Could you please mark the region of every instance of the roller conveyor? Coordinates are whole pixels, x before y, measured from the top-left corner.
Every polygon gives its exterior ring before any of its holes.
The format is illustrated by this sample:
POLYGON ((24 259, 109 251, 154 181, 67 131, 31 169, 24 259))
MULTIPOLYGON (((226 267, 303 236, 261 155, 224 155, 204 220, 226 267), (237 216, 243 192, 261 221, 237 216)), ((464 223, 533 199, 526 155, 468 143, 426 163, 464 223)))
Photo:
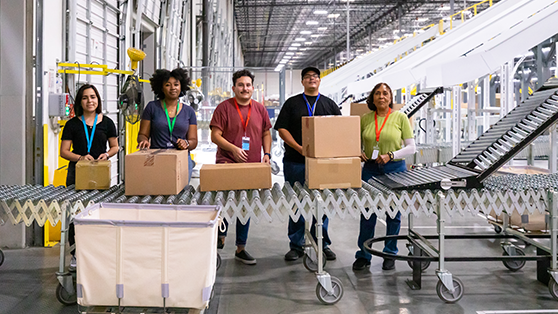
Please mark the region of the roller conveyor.
POLYGON ((478 138, 453 158, 444 166, 416 169, 396 174, 389 174, 372 178, 377 182, 392 190, 413 189, 441 189, 441 180, 448 179, 456 182, 451 186, 463 188, 479 188, 483 186, 483 181, 526 147, 558 119, 558 79, 552 78, 530 97, 516 107, 478 138))
POLYGON ((407 102, 404 107, 399 110, 406 114, 409 118, 411 117, 426 104, 437 94, 443 92, 443 87, 439 87, 432 91, 425 91, 422 93, 418 94, 407 102))

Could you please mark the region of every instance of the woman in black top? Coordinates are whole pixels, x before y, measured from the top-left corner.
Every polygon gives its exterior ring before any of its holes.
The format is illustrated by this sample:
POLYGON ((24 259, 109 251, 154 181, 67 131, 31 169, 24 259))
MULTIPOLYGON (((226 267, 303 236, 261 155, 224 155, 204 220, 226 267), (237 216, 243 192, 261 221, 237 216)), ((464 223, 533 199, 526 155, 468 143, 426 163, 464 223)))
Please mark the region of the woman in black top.
MULTIPOLYGON (((101 113, 102 104, 98 90, 93 85, 85 84, 78 90, 74 107, 75 117, 68 121, 65 126, 62 135, 62 140, 60 148, 60 156, 70 161, 67 175, 66 186, 75 185, 75 166, 78 161, 83 160, 106 160, 116 154, 118 150, 117 132, 113 121, 101 113), (107 141, 109 145, 109 149, 107 152, 107 141)), ((69 239, 70 245, 74 245, 75 241, 75 232, 74 225, 72 222, 69 227, 69 239)), ((73 271, 76 267, 75 250, 71 250, 72 258, 69 269, 73 271)))
POLYGON ((65 159, 70 161, 67 174, 66 187, 75 184, 75 165, 80 160, 106 160, 116 154, 119 148, 117 138, 117 134, 114 122, 108 117, 103 115, 101 112, 102 105, 98 90, 93 85, 85 84, 79 90, 76 96, 76 104, 74 104, 74 111, 76 116, 67 122, 62 133, 62 140, 60 148, 60 156, 65 159), (109 149, 107 152, 107 141, 109 145, 109 149), (87 134, 84 132, 87 128, 87 134))

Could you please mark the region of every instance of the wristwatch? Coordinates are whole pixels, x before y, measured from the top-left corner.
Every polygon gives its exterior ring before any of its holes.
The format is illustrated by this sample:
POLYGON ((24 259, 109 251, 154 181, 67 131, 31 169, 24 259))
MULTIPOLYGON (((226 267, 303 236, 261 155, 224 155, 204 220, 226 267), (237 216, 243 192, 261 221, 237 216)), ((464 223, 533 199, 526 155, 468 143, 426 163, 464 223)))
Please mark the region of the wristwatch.
POLYGON ((270 160, 272 158, 270 153, 265 153, 263 154, 269 156, 270 160))
POLYGON ((389 152, 387 153, 390 159, 390 161, 393 161, 394 157, 394 156, 393 152, 389 152))

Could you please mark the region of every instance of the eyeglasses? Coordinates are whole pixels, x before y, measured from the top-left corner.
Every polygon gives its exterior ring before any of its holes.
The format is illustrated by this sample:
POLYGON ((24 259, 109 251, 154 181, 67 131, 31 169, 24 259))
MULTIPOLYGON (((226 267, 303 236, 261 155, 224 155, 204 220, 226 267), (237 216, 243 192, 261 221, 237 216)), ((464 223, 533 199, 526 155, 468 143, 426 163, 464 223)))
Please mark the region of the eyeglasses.
POLYGON ((310 75, 310 74, 308 75, 306 75, 302 78, 305 79, 312 79, 310 78, 318 79, 320 76, 317 74, 310 75))

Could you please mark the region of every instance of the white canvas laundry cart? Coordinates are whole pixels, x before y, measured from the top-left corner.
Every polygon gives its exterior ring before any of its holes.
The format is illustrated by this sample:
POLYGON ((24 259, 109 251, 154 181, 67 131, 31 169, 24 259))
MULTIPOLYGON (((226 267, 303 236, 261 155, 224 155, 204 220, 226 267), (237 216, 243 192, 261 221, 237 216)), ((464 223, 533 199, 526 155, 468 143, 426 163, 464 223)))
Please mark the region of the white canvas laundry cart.
POLYGON ((219 206, 193 206, 175 205, 99 203, 88 207, 75 218, 77 271, 77 294, 78 304, 82 306, 112 306, 178 308, 204 308, 208 306, 216 276, 217 250, 217 232, 220 210, 219 206))

